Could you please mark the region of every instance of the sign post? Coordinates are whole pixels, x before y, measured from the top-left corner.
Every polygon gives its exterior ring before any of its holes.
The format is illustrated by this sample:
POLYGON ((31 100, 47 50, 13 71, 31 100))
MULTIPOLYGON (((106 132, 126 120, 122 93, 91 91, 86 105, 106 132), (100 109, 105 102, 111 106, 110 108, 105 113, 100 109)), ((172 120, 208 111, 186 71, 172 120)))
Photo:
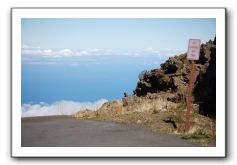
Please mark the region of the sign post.
POLYGON ((195 60, 197 60, 199 59, 200 49, 201 40, 199 39, 190 39, 188 45, 187 59, 190 60, 191 60, 191 70, 189 83, 188 92, 187 105, 186 118, 185 131, 188 132, 190 128, 190 115, 191 109, 192 95, 192 91, 194 83, 195 73, 195 60))

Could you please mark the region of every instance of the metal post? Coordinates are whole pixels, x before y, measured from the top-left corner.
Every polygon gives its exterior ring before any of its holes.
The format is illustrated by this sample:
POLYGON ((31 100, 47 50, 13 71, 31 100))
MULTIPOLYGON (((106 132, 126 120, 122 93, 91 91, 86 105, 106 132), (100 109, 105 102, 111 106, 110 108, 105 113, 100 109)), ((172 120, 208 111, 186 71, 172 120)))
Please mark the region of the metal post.
POLYGON ((190 128, 190 115, 191 109, 192 95, 192 91, 194 82, 195 72, 195 64, 193 59, 191 65, 192 65, 191 68, 190 78, 188 90, 187 106, 186 116, 186 120, 185 131, 188 132, 190 128))

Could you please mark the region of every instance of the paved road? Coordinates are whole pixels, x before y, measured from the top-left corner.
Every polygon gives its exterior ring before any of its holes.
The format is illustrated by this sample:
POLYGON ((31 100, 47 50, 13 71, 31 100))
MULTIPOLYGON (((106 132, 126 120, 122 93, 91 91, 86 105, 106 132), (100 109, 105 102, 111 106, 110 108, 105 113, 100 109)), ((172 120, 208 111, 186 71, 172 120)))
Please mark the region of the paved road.
POLYGON ((40 118, 28 118, 22 119, 22 147, 193 147, 197 146, 193 144, 177 137, 176 137, 154 133, 147 129, 134 126, 130 126, 117 124, 109 122, 103 122, 88 120, 76 120, 72 118, 66 117, 44 117, 40 118))

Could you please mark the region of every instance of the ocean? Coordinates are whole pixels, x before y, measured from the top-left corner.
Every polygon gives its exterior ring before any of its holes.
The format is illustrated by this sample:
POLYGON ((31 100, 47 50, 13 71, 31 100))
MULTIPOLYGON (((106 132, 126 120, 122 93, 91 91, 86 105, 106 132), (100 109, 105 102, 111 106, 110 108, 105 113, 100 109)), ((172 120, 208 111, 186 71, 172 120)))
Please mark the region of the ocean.
POLYGON ((118 100, 122 98, 124 93, 125 92, 132 95, 138 81, 138 77, 141 72, 145 70, 150 70, 155 68, 159 68, 161 63, 165 61, 168 57, 154 56, 145 57, 147 56, 138 57, 130 56, 102 56, 97 57, 77 57, 68 59, 66 58, 46 60, 32 60, 28 63, 26 59, 22 63, 21 85, 22 95, 21 94, 22 102, 22 116, 34 116, 62 114, 68 114, 85 108, 94 110, 100 107, 105 102, 109 100, 118 100))

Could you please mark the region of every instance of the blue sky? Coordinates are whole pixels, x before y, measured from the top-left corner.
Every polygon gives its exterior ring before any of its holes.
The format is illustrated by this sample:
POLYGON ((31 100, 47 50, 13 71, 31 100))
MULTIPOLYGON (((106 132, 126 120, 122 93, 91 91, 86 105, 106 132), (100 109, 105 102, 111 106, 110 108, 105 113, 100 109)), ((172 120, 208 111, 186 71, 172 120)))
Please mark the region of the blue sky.
POLYGON ((215 37, 216 30, 215 29, 216 24, 215 19, 210 18, 202 19, 34 19, 28 19, 22 19, 22 103, 33 102, 43 102, 50 103, 61 100, 86 101, 95 101, 101 98, 110 99, 120 99, 125 91, 131 95, 136 86, 138 74, 142 71, 156 68, 170 56, 176 55, 187 50, 188 38, 199 38, 204 43, 215 37))
POLYGON ((151 48, 149 47, 160 49, 186 49, 187 45, 187 40, 190 38, 200 38, 204 43, 215 36, 215 19, 22 19, 22 43, 26 45, 38 46, 44 49, 60 49, 65 48, 75 50, 81 49, 82 50, 90 48, 99 49, 108 49, 117 50, 126 49, 133 50, 151 48))

